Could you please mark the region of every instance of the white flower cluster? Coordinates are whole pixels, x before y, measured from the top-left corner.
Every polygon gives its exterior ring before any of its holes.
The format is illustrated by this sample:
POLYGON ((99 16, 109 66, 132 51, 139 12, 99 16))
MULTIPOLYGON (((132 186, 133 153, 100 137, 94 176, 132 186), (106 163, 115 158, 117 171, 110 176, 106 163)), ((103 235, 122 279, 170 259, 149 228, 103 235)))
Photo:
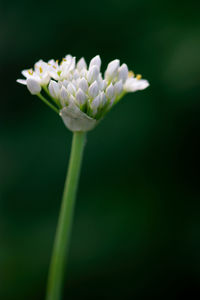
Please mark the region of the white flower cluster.
POLYGON ((95 126, 97 121, 101 119, 110 109, 115 104, 119 101, 126 92, 133 92, 147 88, 149 85, 148 81, 141 79, 141 75, 134 76, 133 72, 129 71, 126 63, 120 66, 120 62, 117 58, 109 63, 103 77, 100 70, 101 66, 101 60, 99 55, 95 56, 90 62, 88 67, 83 57, 76 64, 76 59, 70 55, 66 55, 59 65, 58 61, 52 60, 45 62, 41 60, 35 64, 34 69, 24 70, 22 73, 26 79, 18 79, 17 81, 22 84, 27 85, 28 90, 32 93, 41 97, 40 93, 43 87, 60 111, 60 114, 66 126, 73 131, 86 131, 90 130, 95 126))

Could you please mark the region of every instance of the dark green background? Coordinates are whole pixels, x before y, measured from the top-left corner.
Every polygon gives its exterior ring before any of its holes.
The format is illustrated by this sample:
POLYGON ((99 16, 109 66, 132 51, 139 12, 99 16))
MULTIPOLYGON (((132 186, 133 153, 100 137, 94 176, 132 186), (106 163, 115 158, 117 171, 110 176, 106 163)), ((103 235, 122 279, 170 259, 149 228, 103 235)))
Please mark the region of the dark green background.
POLYGON ((22 69, 30 67, 39 59, 60 59, 66 54, 70 53, 78 58, 84 56, 88 62, 96 54, 101 54, 104 70, 108 61, 118 58, 136 72, 141 74, 150 81, 151 86, 145 91, 127 95, 106 117, 100 125, 88 135, 77 201, 69 263, 65 283, 65 299, 173 299, 195 299, 195 293, 200 293, 199 281, 200 265, 199 140, 200 120, 199 116, 200 106, 199 98, 200 66, 200 26, 198 1, 150 1, 146 0, 78 1, 1 1, 0 14, 0 84, 1 90, 0 129, 0 300, 36 300, 44 299, 47 272, 68 160, 72 136, 58 117, 39 100, 28 92, 26 88, 15 83, 22 69))

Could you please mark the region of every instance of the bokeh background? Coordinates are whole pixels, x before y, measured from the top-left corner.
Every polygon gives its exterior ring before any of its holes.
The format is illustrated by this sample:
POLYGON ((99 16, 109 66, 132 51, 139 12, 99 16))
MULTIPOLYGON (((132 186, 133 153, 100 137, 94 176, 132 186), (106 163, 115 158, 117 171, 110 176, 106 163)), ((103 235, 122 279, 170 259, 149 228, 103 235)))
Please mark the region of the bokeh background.
POLYGON ((72 135, 63 125, 62 121, 36 97, 30 95, 26 88, 17 84, 16 79, 21 77, 21 70, 31 66, 39 59, 60 59, 69 52, 79 58, 83 55, 88 61, 97 54, 102 55, 103 71, 110 60, 118 58, 136 72, 140 73, 152 83, 147 90, 126 96, 94 131, 88 134, 77 202, 70 255, 64 289, 64 299, 178 299, 198 299, 200 292, 200 220, 199 157, 200 103, 199 99, 200 67, 200 25, 198 1, 115 0, 87 1, 1 1, 0 18, 0 75, 1 97, 0 122, 0 300, 44 300, 47 273, 69 155, 72 135))

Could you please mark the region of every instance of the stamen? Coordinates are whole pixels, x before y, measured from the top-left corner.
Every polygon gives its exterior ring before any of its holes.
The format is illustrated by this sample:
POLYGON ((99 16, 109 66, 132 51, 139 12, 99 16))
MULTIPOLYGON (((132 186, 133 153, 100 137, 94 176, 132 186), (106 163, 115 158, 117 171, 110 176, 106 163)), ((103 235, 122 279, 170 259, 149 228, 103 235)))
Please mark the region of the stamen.
POLYGON ((135 76, 134 72, 133 71, 129 71, 128 73, 128 77, 131 78, 135 76))
POLYGON ((27 71, 29 72, 28 73, 31 75, 33 75, 33 70, 31 69, 27 71))
POLYGON ((136 79, 140 80, 142 77, 142 75, 141 74, 137 74, 136 77, 136 79))
POLYGON ((44 72, 43 71, 42 67, 39 67, 39 68, 40 73, 44 72))

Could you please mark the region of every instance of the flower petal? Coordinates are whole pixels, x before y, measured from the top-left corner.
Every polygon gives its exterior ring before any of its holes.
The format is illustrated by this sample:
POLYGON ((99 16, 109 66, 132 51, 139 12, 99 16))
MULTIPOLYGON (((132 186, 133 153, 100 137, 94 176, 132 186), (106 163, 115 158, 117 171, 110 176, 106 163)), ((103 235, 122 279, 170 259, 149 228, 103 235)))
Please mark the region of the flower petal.
POLYGON ((96 65, 100 70, 101 64, 101 60, 99 55, 97 55, 90 61, 89 68, 89 70, 92 66, 96 65))
POLYGON ((139 80, 135 78, 128 78, 125 83, 124 86, 124 90, 128 92, 134 92, 138 90, 142 90, 148 87, 149 86, 149 82, 147 80, 141 79, 139 80))
POLYGON ((35 79, 29 78, 27 80, 27 87, 31 94, 35 95, 39 93, 40 93, 41 89, 41 87, 39 83, 35 79))
POLYGON ((23 79, 17 79, 17 82, 24 85, 27 85, 27 80, 23 79))
POLYGON ((120 62, 118 59, 116 59, 114 60, 109 63, 105 72, 105 77, 108 81, 114 79, 116 77, 118 69, 120 62))

